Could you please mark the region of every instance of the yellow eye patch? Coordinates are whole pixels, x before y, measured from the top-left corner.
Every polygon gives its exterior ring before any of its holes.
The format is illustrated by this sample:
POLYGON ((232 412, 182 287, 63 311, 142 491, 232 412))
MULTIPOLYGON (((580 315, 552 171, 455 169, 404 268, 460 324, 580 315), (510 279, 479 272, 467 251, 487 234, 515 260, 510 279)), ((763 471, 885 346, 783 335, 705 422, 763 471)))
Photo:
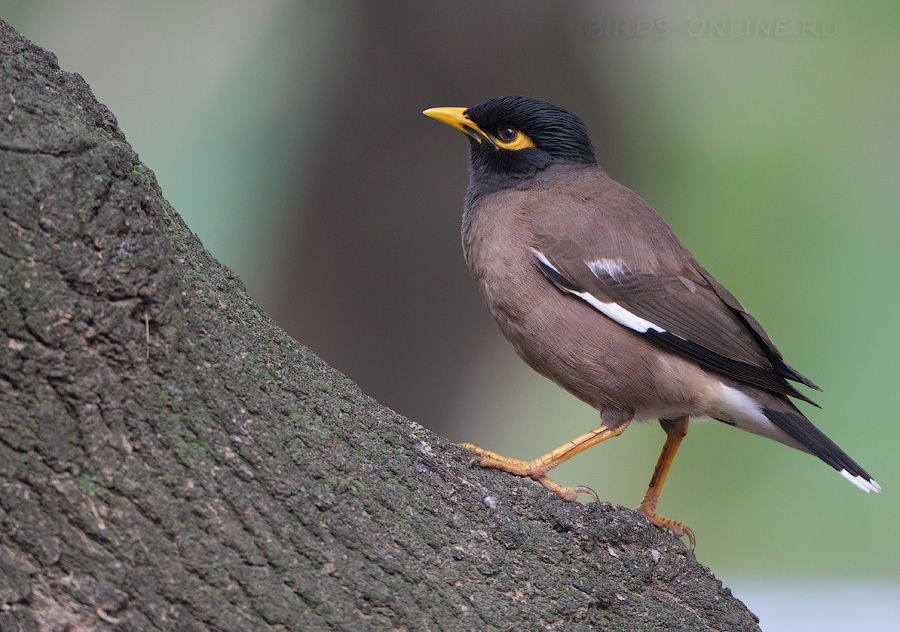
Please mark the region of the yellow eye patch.
POLYGON ((524 133, 514 128, 501 128, 498 132, 497 136, 492 137, 497 147, 509 150, 519 150, 531 147, 535 147, 535 143, 524 133), (511 135, 509 132, 513 132, 511 135))

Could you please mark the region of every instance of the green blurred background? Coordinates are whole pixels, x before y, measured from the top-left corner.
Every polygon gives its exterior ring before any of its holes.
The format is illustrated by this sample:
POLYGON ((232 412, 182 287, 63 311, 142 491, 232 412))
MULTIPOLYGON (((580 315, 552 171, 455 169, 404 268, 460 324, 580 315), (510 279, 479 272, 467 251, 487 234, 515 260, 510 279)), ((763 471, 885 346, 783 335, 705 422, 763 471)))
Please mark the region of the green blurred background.
MULTIPOLYGON (((242 276, 251 294, 288 332, 344 372, 377 399, 454 441, 469 441, 511 456, 532 458, 598 424, 597 413, 528 370, 496 330, 465 270, 459 246, 459 218, 467 179, 465 138, 419 114, 427 106, 465 106, 503 94, 525 94, 553 102, 581 115, 592 132, 599 159, 610 175, 641 194, 668 220, 699 260, 735 293, 765 327, 790 362, 824 388, 809 416, 878 479, 885 493, 864 495, 815 458, 714 423, 693 425, 672 470, 659 511, 689 524, 698 536, 697 556, 761 617, 763 630, 887 629, 900 618, 900 547, 892 535, 900 518, 897 411, 900 291, 900 6, 895 2, 698 2, 455 2, 276 1, 0 0, 0 15, 36 43, 56 53, 63 68, 83 74, 99 100, 111 107, 130 143, 156 174, 166 196, 215 256, 242 276)), ((665 436, 650 422, 561 466, 554 478, 565 484, 588 484, 613 503, 637 506, 665 436)))

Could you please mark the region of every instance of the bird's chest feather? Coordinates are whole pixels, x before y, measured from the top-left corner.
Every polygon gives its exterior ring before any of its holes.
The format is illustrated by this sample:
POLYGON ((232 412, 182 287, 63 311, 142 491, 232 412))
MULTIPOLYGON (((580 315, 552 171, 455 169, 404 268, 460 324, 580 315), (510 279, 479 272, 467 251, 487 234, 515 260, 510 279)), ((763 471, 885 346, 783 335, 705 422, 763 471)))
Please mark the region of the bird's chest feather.
POLYGON ((466 262, 489 310, 501 326, 508 319, 513 326, 525 318, 536 300, 534 282, 538 271, 529 248, 534 239, 532 226, 515 194, 501 193, 495 195, 490 204, 479 205, 467 211, 464 221, 462 239, 466 262))
POLYGON ((502 192, 482 207, 476 207, 464 221, 463 244, 466 262, 489 311, 504 335, 523 359, 536 370, 557 382, 562 381, 557 370, 588 349, 583 340, 582 323, 566 309, 575 299, 558 291, 541 272, 532 249, 535 239, 533 223, 516 192, 502 192))

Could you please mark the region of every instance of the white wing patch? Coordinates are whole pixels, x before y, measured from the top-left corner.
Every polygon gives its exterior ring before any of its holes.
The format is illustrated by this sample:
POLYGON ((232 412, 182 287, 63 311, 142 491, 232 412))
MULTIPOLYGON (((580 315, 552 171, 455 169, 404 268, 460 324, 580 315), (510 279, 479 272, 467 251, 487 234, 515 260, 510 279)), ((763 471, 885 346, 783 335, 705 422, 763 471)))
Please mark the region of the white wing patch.
MULTIPOLYGON (((629 311, 617 303, 601 301, 589 292, 569 291, 573 295, 577 296, 614 321, 639 333, 646 333, 649 329, 662 333, 666 330, 643 318, 629 311)), ((602 259, 594 262, 586 262, 592 273, 597 274, 593 267, 606 271, 612 276, 616 273, 621 273, 625 265, 619 260, 602 259)), ((540 262, 561 276, 565 276, 538 250, 532 247, 533 252, 540 262)))
POLYGON ((627 267, 621 259, 604 259, 606 258, 593 261, 586 261, 585 263, 594 276, 601 278, 602 274, 614 279, 622 277, 627 267))
POLYGON ((645 333, 649 330, 653 330, 661 333, 667 331, 645 319, 630 312, 618 304, 602 302, 593 295, 587 292, 571 292, 613 320, 639 333, 645 333))

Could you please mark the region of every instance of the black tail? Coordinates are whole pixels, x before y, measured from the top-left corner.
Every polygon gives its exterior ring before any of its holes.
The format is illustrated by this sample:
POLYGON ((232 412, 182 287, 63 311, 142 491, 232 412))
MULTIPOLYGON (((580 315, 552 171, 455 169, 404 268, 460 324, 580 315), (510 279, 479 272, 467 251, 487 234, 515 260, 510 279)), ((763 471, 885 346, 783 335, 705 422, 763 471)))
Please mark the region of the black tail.
POLYGON ((882 487, 860 466, 830 439, 801 414, 797 412, 780 411, 762 407, 763 412, 770 421, 813 454, 832 467, 857 487, 867 492, 880 492, 882 487))

